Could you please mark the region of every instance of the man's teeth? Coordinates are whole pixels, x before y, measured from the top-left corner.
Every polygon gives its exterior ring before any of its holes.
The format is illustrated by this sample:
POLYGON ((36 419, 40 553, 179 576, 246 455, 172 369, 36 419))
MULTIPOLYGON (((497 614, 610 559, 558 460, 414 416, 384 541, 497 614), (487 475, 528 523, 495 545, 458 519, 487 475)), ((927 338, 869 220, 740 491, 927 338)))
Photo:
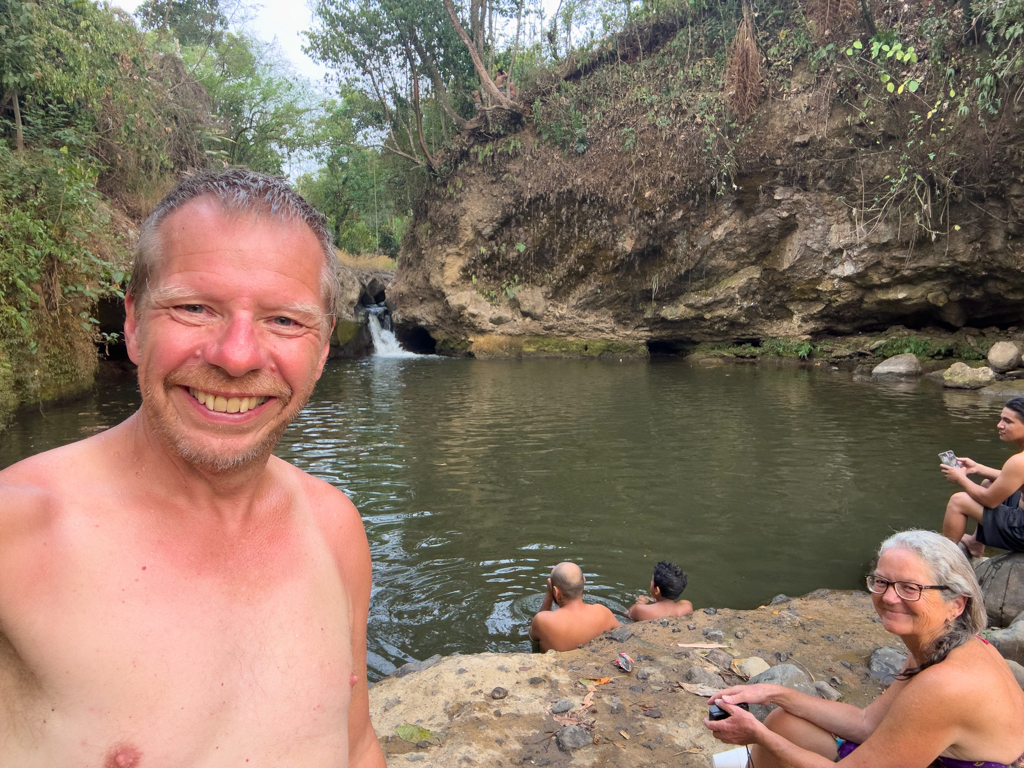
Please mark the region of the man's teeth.
POLYGON ((244 413, 261 405, 268 399, 264 396, 232 397, 227 397, 220 395, 215 395, 193 388, 189 388, 190 394, 208 409, 212 411, 232 413, 244 413))

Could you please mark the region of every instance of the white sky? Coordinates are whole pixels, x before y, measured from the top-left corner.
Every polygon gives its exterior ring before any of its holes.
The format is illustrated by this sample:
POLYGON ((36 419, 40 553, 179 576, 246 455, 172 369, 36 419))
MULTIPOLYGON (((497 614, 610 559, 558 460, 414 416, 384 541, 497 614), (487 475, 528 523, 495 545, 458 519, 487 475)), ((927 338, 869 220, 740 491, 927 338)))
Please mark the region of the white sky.
MULTIPOLYGON (((315 83, 321 83, 328 70, 315 62, 303 53, 301 49, 306 40, 301 33, 312 26, 310 10, 302 0, 263 0, 250 6, 254 12, 254 17, 243 29, 249 34, 267 42, 277 41, 283 54, 293 65, 298 73, 315 83)), ((111 0, 112 4, 132 13, 144 0, 111 0)))

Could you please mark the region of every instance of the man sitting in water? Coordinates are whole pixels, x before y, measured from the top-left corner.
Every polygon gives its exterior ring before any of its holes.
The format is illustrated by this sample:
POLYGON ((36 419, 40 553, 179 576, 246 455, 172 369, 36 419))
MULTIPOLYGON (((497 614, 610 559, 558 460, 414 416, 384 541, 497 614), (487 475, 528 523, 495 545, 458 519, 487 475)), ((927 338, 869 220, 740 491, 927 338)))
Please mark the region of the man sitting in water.
POLYGON ((649 590, 651 598, 640 596, 635 604, 628 610, 627 615, 635 621, 653 620, 662 618, 683 616, 694 612, 691 601, 679 599, 687 584, 687 575, 678 566, 662 560, 655 567, 649 590))
POLYGON ((963 543, 972 556, 983 556, 985 545, 1013 551, 1024 551, 1024 511, 1019 506, 1024 478, 1024 397, 1015 397, 1007 402, 1001 412, 997 428, 1000 441, 1015 443, 1019 452, 1009 458, 1000 470, 984 466, 967 457, 958 457, 958 466, 941 465, 941 470, 950 482, 961 486, 964 490, 953 495, 948 502, 942 528, 942 534, 956 543, 963 543), (964 535, 968 519, 975 519, 979 524, 974 535, 964 535), (980 475, 986 482, 980 485, 969 479, 970 474, 980 475))
POLYGON ((384 768, 384 759, 369 719, 365 658, 371 566, 367 540, 358 511, 339 490, 271 454, 277 441, 308 400, 327 358, 339 290, 335 255, 324 218, 282 181, 247 171, 232 170, 189 177, 160 203, 141 228, 126 304, 125 335, 129 356, 137 364, 142 407, 124 422, 96 436, 26 459, 0 472, 0 767, 81 766, 120 768, 263 766, 384 768))
POLYGON ((620 625, 618 621, 607 607, 599 604, 585 604, 582 600, 585 578, 580 567, 571 562, 562 562, 553 568, 547 582, 547 589, 541 609, 531 621, 530 638, 538 643, 541 651, 553 650, 568 651, 588 642, 608 630, 614 629, 620 625))

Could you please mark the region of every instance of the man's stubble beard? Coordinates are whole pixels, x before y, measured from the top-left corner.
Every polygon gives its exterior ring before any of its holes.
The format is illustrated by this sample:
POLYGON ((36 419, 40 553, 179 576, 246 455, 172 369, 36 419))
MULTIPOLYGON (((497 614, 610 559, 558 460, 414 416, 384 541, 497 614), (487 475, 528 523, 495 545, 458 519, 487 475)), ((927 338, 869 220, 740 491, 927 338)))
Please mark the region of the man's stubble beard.
POLYGON ((171 422, 175 417, 172 407, 169 417, 156 406, 149 383, 142 385, 142 410, 155 434, 176 455, 189 465, 203 472, 215 474, 235 472, 260 464, 265 464, 283 433, 305 406, 313 390, 312 384, 307 391, 297 395, 282 382, 262 371, 236 378, 228 376, 215 367, 206 366, 172 372, 162 384, 166 401, 170 404, 170 392, 178 387, 193 388, 205 391, 215 390, 258 393, 262 395, 271 395, 279 400, 286 417, 255 444, 240 454, 226 455, 201 445, 189 437, 180 421, 176 425, 171 422))

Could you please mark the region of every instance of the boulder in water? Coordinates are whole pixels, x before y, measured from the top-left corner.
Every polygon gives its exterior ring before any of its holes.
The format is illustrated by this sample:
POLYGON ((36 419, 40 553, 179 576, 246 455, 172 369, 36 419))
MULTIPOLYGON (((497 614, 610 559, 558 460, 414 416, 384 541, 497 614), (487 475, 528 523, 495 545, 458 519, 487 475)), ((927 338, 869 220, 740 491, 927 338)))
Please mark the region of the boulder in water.
POLYGON ((888 358, 874 368, 870 374, 874 377, 904 377, 919 376, 923 373, 920 363, 914 354, 906 353, 888 358))
POLYGON ((958 361, 947 369, 943 377, 945 387, 959 389, 981 389, 995 380, 995 372, 989 367, 972 368, 964 363, 958 361))
MULTIPOLYGON (((1024 612, 1024 553, 1009 553, 988 559, 976 567, 976 572, 985 597, 985 605, 991 627, 1007 627, 1024 612)), ((1018 622, 1023 630, 1024 623, 1018 622)))
POLYGON ((987 358, 988 365, 994 371, 998 373, 1004 373, 1019 367, 1021 363, 1021 351, 1017 344, 1007 341, 1002 341, 994 344, 990 349, 987 358))

